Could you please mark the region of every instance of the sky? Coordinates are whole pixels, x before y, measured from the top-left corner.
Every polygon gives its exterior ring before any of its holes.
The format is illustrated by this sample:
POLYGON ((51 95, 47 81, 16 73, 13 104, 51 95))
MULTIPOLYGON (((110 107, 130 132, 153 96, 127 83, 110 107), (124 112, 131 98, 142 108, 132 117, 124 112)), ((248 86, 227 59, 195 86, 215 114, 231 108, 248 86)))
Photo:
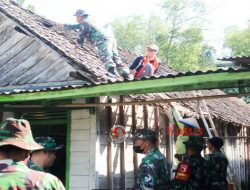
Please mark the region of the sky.
MULTIPOLYGON (((158 13, 158 7, 162 0, 25 0, 26 4, 31 4, 35 6, 36 13, 37 13, 49 19, 62 23, 74 23, 75 21, 74 12, 78 9, 84 9, 90 14, 92 19, 101 24, 112 22, 113 19, 119 17, 125 17, 133 15, 144 15, 145 17, 153 13, 158 13)), ((204 25, 205 30, 203 32, 206 42, 215 47, 217 51, 217 57, 222 57, 227 55, 228 51, 223 48, 223 40, 225 29, 231 26, 236 26, 240 28, 245 28, 250 22, 250 0, 205 0, 207 10, 207 14, 205 15, 206 21, 204 25)))

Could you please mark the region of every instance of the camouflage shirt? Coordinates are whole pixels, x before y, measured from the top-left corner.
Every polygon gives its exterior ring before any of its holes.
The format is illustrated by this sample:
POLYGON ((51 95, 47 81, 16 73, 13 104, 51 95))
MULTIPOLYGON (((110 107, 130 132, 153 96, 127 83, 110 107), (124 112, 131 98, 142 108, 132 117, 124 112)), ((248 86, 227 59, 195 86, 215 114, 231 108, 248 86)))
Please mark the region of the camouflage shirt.
POLYGON ((75 29, 79 30, 79 33, 77 41, 78 44, 82 45, 84 41, 85 40, 89 41, 91 44, 95 45, 106 40, 107 38, 101 31, 94 26, 88 22, 86 21, 84 21, 78 24, 72 25, 65 24, 64 27, 69 30, 71 30, 75 29))
POLYGON ((16 190, 16 189, 25 190, 37 189, 50 190, 63 190, 65 189, 63 185, 59 179, 52 175, 47 173, 35 171, 30 169, 22 162, 15 162, 11 160, 1 160, 0 163, 0 189, 3 190, 7 190, 11 189, 16 190))
MULTIPOLYGON (((200 157, 202 156, 200 155, 193 156, 186 156, 184 159, 185 163, 189 166, 190 172, 189 176, 185 182, 183 181, 177 180, 176 177, 172 180, 172 184, 171 182, 172 189, 185 190, 199 190, 203 189, 204 184, 205 180, 204 171, 204 158, 200 157)), ((182 163, 181 161, 178 166, 182 163)))
POLYGON ((207 178, 207 189, 226 190, 227 190, 228 186, 228 183, 226 178, 227 176, 228 159, 226 157, 220 150, 218 150, 206 156, 205 157, 206 175, 207 175, 206 180, 207 178))
POLYGON ((168 185, 169 185, 170 179, 169 165, 166 160, 164 156, 160 151, 155 148, 152 148, 146 155, 142 160, 142 161, 139 167, 136 189, 145 190, 153 190, 167 189, 168 185))
POLYGON ((28 160, 27 165, 30 169, 38 171, 43 171, 43 169, 38 166, 30 160, 28 160))

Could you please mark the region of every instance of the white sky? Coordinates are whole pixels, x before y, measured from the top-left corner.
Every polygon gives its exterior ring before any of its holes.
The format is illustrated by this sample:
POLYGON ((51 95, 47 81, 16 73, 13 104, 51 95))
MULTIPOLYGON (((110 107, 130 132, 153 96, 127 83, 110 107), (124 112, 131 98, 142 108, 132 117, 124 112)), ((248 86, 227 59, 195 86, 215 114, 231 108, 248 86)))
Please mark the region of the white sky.
MULTIPOLYGON (((142 15, 146 16, 153 12, 157 12, 157 6, 162 0, 26 0, 26 3, 34 5, 37 13, 50 19, 62 23, 74 23, 75 19, 73 15, 76 9, 83 9, 87 11, 96 22, 104 23, 111 22, 114 18, 119 17, 124 17, 132 15, 142 15)), ((219 57, 224 56, 226 51, 223 48, 223 39, 225 28, 232 26, 238 26, 242 28, 246 27, 249 23, 250 17, 250 0, 206 0, 207 12, 208 12, 205 16, 206 20, 204 34, 206 41, 217 49, 217 56, 219 57)))

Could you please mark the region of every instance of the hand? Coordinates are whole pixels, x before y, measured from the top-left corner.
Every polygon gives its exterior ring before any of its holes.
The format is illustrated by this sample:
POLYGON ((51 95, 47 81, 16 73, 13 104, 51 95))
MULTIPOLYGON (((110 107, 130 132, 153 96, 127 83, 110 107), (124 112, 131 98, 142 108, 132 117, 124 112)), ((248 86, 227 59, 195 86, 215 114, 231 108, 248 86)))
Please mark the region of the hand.
POLYGON ((58 24, 56 25, 60 28, 64 28, 64 24, 58 24))
POLYGON ((135 69, 131 70, 130 69, 130 73, 134 75, 135 75, 136 71, 135 69))

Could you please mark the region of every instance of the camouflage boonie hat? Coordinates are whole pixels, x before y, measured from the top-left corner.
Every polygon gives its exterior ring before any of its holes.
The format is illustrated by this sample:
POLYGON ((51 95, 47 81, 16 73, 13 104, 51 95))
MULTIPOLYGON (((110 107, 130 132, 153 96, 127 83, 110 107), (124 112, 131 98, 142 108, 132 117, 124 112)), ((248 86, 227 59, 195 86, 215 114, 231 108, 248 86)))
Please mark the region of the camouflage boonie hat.
POLYGON ((9 119, 7 119, 1 123, 0 130, 0 146, 8 145, 12 145, 18 147, 22 149, 29 150, 36 150, 43 149, 43 147, 35 142, 33 138, 29 122, 27 120, 21 119, 7 118, 9 119))
POLYGON ((35 140, 37 143, 44 147, 44 150, 48 150, 48 151, 52 150, 56 151, 62 148, 63 146, 64 145, 57 146, 55 140, 53 138, 49 137, 36 137, 35 140))
POLYGON ((135 135, 133 136, 133 140, 142 139, 143 139, 154 140, 152 141, 156 140, 156 135, 155 131, 154 131, 150 129, 138 129, 135 131, 135 135))
POLYGON ((205 141, 202 136, 198 135, 191 135, 186 142, 183 142, 186 146, 191 148, 197 151, 202 151, 203 148, 204 150, 205 146, 205 141))
POLYGON ((83 10, 79 10, 81 9, 77 10, 75 14, 73 15, 76 16, 83 16, 88 17, 89 15, 83 10))

